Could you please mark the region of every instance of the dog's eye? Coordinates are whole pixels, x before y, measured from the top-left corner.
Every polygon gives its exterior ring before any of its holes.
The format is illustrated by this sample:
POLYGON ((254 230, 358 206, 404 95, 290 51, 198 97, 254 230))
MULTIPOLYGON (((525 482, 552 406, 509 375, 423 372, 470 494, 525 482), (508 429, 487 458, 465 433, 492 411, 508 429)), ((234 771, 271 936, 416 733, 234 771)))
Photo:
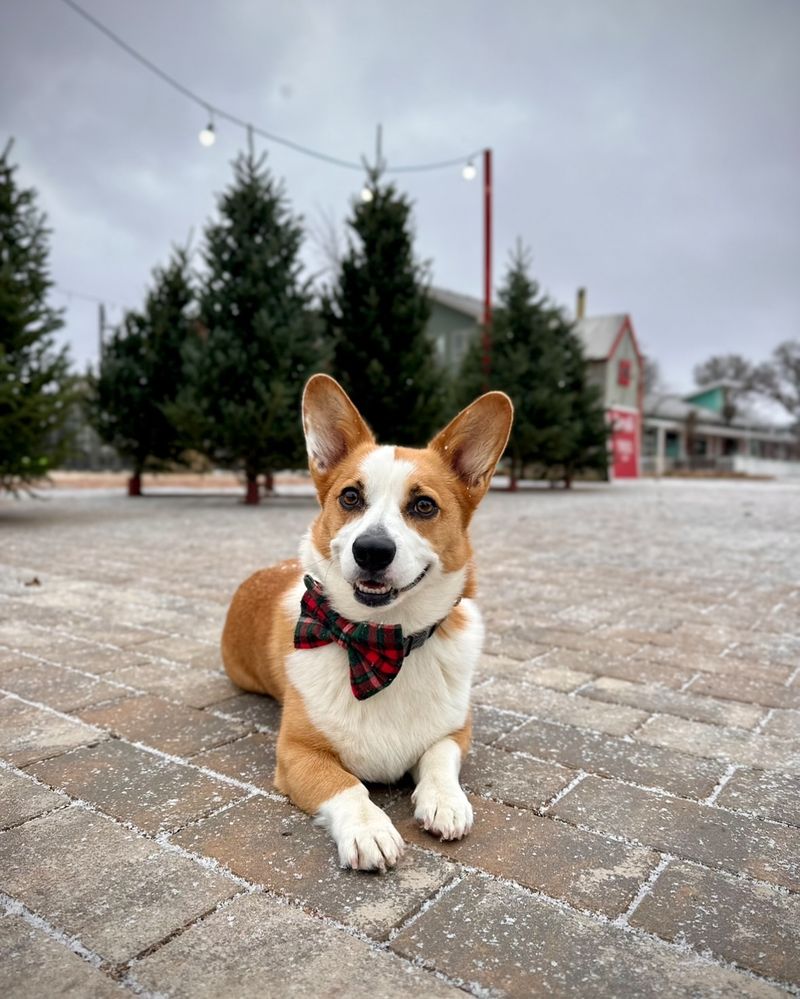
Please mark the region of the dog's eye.
POLYGON ((359 508, 362 504, 362 498, 359 490, 353 487, 349 487, 342 492, 339 498, 340 506, 344 509, 350 511, 359 508))
POLYGON ((419 496, 411 503, 411 513, 416 516, 423 518, 429 518, 435 515, 438 511, 438 507, 436 503, 432 498, 425 496, 419 496))

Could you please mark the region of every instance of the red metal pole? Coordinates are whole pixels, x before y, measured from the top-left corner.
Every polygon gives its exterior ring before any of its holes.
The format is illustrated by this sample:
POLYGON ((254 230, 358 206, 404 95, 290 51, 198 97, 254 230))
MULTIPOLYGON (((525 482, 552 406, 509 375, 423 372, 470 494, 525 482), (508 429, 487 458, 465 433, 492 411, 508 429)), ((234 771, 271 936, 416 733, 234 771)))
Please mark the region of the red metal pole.
POLYGON ((492 284, 492 150, 487 148, 483 153, 484 211, 484 299, 482 345, 482 365, 485 387, 488 388, 491 365, 492 284))

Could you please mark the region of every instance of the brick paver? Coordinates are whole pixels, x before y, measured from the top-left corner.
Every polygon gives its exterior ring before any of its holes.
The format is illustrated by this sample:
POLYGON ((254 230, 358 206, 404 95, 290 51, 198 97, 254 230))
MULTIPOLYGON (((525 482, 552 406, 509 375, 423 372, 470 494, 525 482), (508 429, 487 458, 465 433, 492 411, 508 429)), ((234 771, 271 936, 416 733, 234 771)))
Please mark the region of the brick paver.
POLYGON ((615 678, 602 677, 582 690, 582 695, 611 703, 622 703, 654 713, 677 715, 686 719, 752 730, 766 715, 761 707, 669 690, 658 684, 635 683, 615 678))
POLYGON ((386 877, 363 877, 354 883, 352 873, 341 868, 328 836, 321 830, 310 826, 304 815, 288 803, 256 796, 176 834, 172 841, 192 852, 212 857, 229 869, 250 881, 294 900, 306 907, 382 939, 454 876, 450 865, 435 856, 408 853, 386 877))
POLYGON ((197 708, 202 708, 225 701, 238 695, 239 691, 227 678, 217 673, 186 669, 160 660, 156 661, 142 657, 140 661, 105 675, 108 679, 197 708))
POLYGON ((129 831, 108 818, 76 807, 48 814, 0 834, 0 889, 72 936, 112 965, 120 964, 147 949, 177 927, 206 912, 238 890, 234 883, 129 831))
POLYGON ((433 999, 456 999, 464 993, 429 974, 387 953, 377 952, 364 942, 264 896, 252 895, 238 899, 133 966, 133 979, 152 994, 166 994, 181 999, 215 999, 222 996, 278 996, 299 999, 321 995, 365 999, 407 999, 424 996, 433 999))
POLYGON ((660 857, 652 850, 617 842, 532 813, 488 800, 471 799, 478 821, 471 834, 460 842, 442 842, 432 837, 413 820, 408 801, 401 797, 390 804, 389 813, 405 839, 467 865, 480 867, 492 874, 516 880, 521 884, 567 902, 581 909, 588 909, 613 917, 625 911, 642 883, 657 865, 660 857))
POLYGON ((0 758, 21 766, 34 761, 56 755, 76 746, 95 743, 107 738, 107 734, 96 728, 79 721, 11 697, 7 696, 0 699, 0 758))
POLYGON ((553 813, 565 820, 588 826, 598 831, 623 836, 658 849, 730 871, 747 873, 753 877, 800 891, 800 830, 777 824, 765 825, 762 821, 716 808, 594 777, 588 777, 553 807, 553 813))
POLYGON ((83 748, 31 765, 27 772, 49 786, 91 803, 107 814, 154 834, 180 827, 242 797, 245 792, 228 783, 209 777, 195 768, 166 760, 120 740, 110 740, 90 748, 83 748))
POLYGON ((272 790, 279 708, 268 699, 236 691, 221 672, 218 641, 229 597, 247 573, 293 553, 315 510, 310 495, 247 509, 230 496, 130 499, 97 493, 54 495, 47 504, 0 498, 0 909, 0 989, 3 995, 154 995, 233 997, 322 994, 351 996, 554 995, 772 996, 800 987, 797 938, 800 841, 800 486, 781 483, 661 482, 489 495, 475 522, 474 541, 488 637, 476 678, 473 747, 462 774, 475 808, 475 829, 462 843, 442 844, 414 826, 408 781, 375 795, 410 844, 397 870, 378 877, 340 870, 327 835, 272 790))
POLYGON ((568 766, 646 786, 655 787, 686 797, 706 799, 723 776, 725 768, 721 762, 704 760, 690 754, 636 743, 575 727, 555 724, 535 719, 525 723, 514 731, 499 738, 495 745, 505 750, 528 754, 547 760, 558 761, 568 766))
POLYGON ((771 996, 779 993, 767 985, 666 948, 653 941, 624 936, 620 929, 570 912, 514 889, 476 877, 459 884, 394 940, 391 946, 400 953, 438 968, 464 981, 482 981, 494 994, 520 996, 697 996, 710 997, 771 996))
POLYGON ((631 918, 631 924, 653 932, 669 940, 679 938, 700 952, 710 952, 750 970, 784 981, 797 981, 800 977, 800 897, 781 893, 770 887, 745 881, 720 872, 712 872, 684 862, 671 864, 631 918))
POLYGON ((718 805, 749 812, 762 817, 795 826, 800 826, 800 775, 792 775, 761 770, 740 770, 735 772, 721 791, 717 799, 718 805))
POLYGON ((22 823, 45 812, 69 803, 69 799, 44 787, 22 774, 0 769, 0 800, 2 807, 0 814, 0 829, 6 829, 22 823))
POLYGON ((80 712, 81 718, 114 734, 138 742, 142 742, 168 753, 190 755, 234 739, 246 733, 242 726, 188 706, 175 704, 154 696, 131 696, 108 705, 85 709, 80 712))
POLYGON ((23 995, 38 996, 90 996, 99 999, 119 999, 129 994, 122 986, 75 954, 62 944, 53 940, 43 931, 25 921, 22 917, 10 913, 0 916, 0 994, 7 996, 23 995))

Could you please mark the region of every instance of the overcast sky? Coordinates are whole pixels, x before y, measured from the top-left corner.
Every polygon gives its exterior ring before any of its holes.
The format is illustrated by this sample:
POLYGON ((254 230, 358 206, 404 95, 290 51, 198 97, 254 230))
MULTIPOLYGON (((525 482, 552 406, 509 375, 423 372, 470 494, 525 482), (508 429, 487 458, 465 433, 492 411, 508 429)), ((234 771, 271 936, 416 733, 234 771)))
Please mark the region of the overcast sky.
MULTIPOLYGON (((736 351, 756 359, 800 332, 800 8, 798 0, 470 0, 217 0, 81 0, 83 6, 160 66, 211 102, 271 131, 348 160, 372 153, 376 123, 382 122, 389 165, 451 158, 488 145, 495 151, 495 288, 517 236, 533 251, 535 276, 556 301, 572 308, 577 286, 588 287, 588 313, 629 312, 644 351, 655 357, 672 388, 689 389, 693 365, 712 353, 736 351)), ((152 267, 194 231, 195 244, 231 174, 230 161, 245 142, 244 132, 220 121, 216 146, 204 150, 196 140, 205 115, 129 58, 59 0, 5 0, 0 7, 0 143, 12 134, 20 181, 37 187, 53 228, 52 269, 57 286, 124 306, 139 306, 152 267)), ((432 262, 435 284, 479 297, 482 292, 482 215, 480 182, 466 183, 456 168, 400 178, 415 203, 418 253, 432 262)), ((266 143, 271 168, 285 180, 291 201, 313 235, 330 220, 341 227, 361 176, 266 143)), ((80 366, 97 357, 96 305, 53 293, 67 309, 66 341, 80 366)), ((326 266, 318 235, 304 249, 310 274, 326 266)))

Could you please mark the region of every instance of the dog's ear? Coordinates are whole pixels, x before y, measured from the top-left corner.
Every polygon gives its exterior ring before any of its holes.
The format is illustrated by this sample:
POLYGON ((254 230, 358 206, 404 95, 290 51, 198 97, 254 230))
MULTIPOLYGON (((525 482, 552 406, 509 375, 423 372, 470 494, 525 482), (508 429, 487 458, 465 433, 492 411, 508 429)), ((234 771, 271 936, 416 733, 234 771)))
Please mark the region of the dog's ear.
POLYGON ((334 379, 324 373, 311 376, 305 387, 302 404, 302 418, 311 472, 317 484, 355 448, 363 443, 374 443, 374 438, 369 428, 346 393, 334 379))
POLYGON ((509 397, 503 392, 493 391, 483 395, 457 415, 431 442, 429 447, 439 453, 465 487, 472 506, 476 506, 487 491, 497 463, 506 448, 513 419, 513 406, 509 397))

